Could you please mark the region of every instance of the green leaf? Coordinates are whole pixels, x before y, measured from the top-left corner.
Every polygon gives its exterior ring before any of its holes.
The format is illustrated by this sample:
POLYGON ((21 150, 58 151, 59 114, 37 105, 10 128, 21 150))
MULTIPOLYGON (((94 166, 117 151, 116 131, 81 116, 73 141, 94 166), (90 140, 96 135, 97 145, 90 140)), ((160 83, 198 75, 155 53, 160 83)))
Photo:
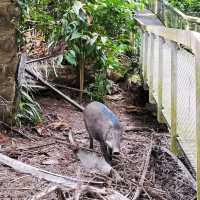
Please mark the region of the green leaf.
POLYGON ((73 7, 73 9, 77 16, 79 15, 79 13, 80 9, 84 6, 83 5, 80 1, 75 1, 73 7))
POLYGON ((109 39, 106 37, 101 37, 101 41, 104 45, 107 41, 109 39))
POLYGON ((86 13, 84 9, 83 10, 83 6, 82 2, 78 1, 75 1, 73 7, 73 9, 75 13, 80 20, 85 22, 86 18, 86 13))
POLYGON ((74 40, 80 38, 81 36, 81 34, 80 33, 76 31, 77 32, 73 32, 71 37, 70 40, 74 40))
POLYGON ((90 39, 90 45, 93 46, 97 40, 99 36, 97 33, 94 33, 93 36, 94 37, 90 39))
POLYGON ((73 65, 77 65, 76 58, 76 56, 75 51, 71 50, 65 54, 64 57, 69 63, 73 65))

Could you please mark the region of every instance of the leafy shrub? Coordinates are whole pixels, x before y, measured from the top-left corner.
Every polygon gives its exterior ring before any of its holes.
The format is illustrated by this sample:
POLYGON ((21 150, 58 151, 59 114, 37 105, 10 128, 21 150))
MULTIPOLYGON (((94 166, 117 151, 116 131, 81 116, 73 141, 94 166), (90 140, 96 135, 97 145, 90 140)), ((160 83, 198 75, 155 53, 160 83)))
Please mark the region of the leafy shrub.
POLYGON ((15 119, 18 125, 21 126, 21 124, 28 123, 37 124, 41 122, 42 120, 41 112, 41 108, 39 104, 35 101, 34 102, 33 98, 28 91, 22 89, 20 92, 21 94, 21 100, 19 103, 19 109, 17 114, 15 117, 15 119))
POLYGON ((43 34, 46 42, 48 43, 48 49, 53 48, 60 44, 61 41, 65 43, 66 48, 65 49, 63 58, 70 64, 73 65, 79 69, 80 79, 80 89, 83 90, 84 86, 84 79, 86 66, 91 65, 95 66, 96 72, 101 72, 100 74, 96 73, 95 83, 89 86, 90 95, 94 98, 95 95, 99 100, 107 90, 106 86, 102 91, 103 86, 108 84, 105 71, 111 69, 123 74, 127 71, 123 69, 122 63, 120 61, 120 56, 127 53, 134 52, 134 49, 130 40, 130 33, 135 32, 135 23, 133 19, 133 13, 135 9, 143 8, 146 0, 135 1, 131 0, 87 0, 83 1, 61 0, 19 0, 23 14, 21 25, 21 31, 29 30, 30 28, 34 28, 43 34), (98 91, 97 86, 101 87, 98 91), (104 81, 104 84, 100 84, 104 81), (96 94, 99 93, 104 92, 101 94, 96 94))
POLYGON ((106 73, 104 72, 100 72, 96 74, 95 78, 95 82, 88 85, 87 90, 86 90, 88 94, 89 95, 91 100, 94 100, 102 102, 103 101, 103 97, 109 92, 110 94, 111 85, 111 81, 108 80, 106 76, 106 73))

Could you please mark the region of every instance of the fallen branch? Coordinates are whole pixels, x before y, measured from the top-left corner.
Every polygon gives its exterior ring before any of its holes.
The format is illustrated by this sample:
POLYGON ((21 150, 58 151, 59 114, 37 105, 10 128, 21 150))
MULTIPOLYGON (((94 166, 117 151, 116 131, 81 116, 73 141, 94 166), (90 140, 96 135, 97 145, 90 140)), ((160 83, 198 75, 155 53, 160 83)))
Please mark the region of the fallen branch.
MULTIPOLYGON (((23 173, 30 174, 41 179, 45 179, 45 180, 53 182, 59 184, 61 184, 67 187, 72 187, 72 188, 77 186, 77 183, 88 183, 88 181, 84 180, 79 180, 75 178, 64 176, 58 174, 52 173, 42 169, 34 167, 17 160, 11 158, 7 156, 0 153, 0 162, 11 167, 17 171, 19 171, 23 173)), ((102 185, 104 183, 102 182, 91 182, 90 180, 90 184, 98 185, 102 185)))
POLYGON ((75 91, 78 92, 88 93, 87 92, 86 90, 82 90, 75 88, 67 86, 66 86, 59 84, 53 84, 53 86, 55 86, 59 88, 62 88, 75 91))
POLYGON ((151 140, 151 143, 149 149, 149 151, 147 153, 146 159, 144 167, 141 178, 140 179, 139 183, 133 198, 131 199, 133 200, 137 200, 139 197, 143 189, 143 186, 145 179, 149 164, 152 150, 153 142, 152 138, 151 140))
POLYGON ((106 195, 107 199, 110 200, 130 200, 118 192, 114 190, 109 191, 104 188, 98 188, 93 186, 89 186, 88 184, 102 186, 103 182, 98 182, 82 180, 79 180, 75 178, 64 176, 57 174, 52 173, 39 168, 34 167, 27 164, 25 164, 20 161, 10 158, 7 156, 0 153, 0 163, 2 163, 10 167, 11 167, 17 171, 24 173, 29 174, 40 179, 44 179, 51 182, 55 183, 60 184, 71 189, 76 189, 79 185, 81 183, 86 185, 82 185, 88 188, 88 190, 93 191, 99 194, 106 195))
POLYGON ((67 96, 59 90, 57 89, 49 83, 42 78, 38 76, 34 72, 29 70, 29 69, 26 68, 25 71, 33 77, 38 80, 46 86, 51 89, 62 97, 70 103, 82 111, 84 110, 84 107, 83 107, 69 97, 67 96))

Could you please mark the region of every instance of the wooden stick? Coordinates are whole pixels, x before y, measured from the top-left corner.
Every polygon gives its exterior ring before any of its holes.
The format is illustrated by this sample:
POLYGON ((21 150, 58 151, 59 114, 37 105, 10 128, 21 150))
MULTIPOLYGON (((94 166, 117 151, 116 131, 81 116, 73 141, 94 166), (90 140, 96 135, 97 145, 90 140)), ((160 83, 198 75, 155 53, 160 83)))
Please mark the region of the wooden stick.
POLYGON ((75 88, 67 86, 66 86, 59 84, 53 84, 53 86, 55 86, 59 88, 62 88, 75 91, 80 92, 87 93, 87 91, 86 90, 82 90, 75 88))
POLYGON ((25 71, 33 77, 38 80, 46 86, 51 89, 62 97, 70 103, 79 109, 79 110, 84 111, 84 107, 83 107, 69 97, 67 96, 59 90, 57 89, 46 81, 33 72, 28 69, 25 69, 25 71))
MULTIPOLYGON (((37 62, 51 58, 56 56, 54 55, 50 55, 43 57, 39 58, 26 61, 26 64, 31 64, 32 63, 37 62)), ((58 56, 58 55, 57 54, 57 56, 58 56)))
POLYGON ((76 143, 73 137, 73 133, 71 127, 68 133, 68 137, 71 145, 76 146, 76 143))
POLYGON ((145 179, 149 164, 152 150, 153 142, 153 140, 151 140, 151 145, 150 143, 149 151, 147 153, 146 159, 144 167, 141 178, 140 179, 139 183, 133 198, 131 199, 133 200, 137 200, 139 197, 143 189, 143 186, 145 179))

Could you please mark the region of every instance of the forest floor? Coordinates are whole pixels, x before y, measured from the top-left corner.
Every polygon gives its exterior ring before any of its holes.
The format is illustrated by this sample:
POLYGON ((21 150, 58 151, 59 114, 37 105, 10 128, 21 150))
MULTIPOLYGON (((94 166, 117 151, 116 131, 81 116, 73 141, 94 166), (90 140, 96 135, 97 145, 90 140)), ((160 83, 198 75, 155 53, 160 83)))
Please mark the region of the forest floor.
MULTIPOLYGON (((121 175, 122 180, 118 181, 113 177, 108 176, 95 169, 88 169, 83 166, 78 158, 76 153, 70 144, 68 134, 70 130, 73 135, 73 140, 82 148, 89 149, 89 138, 84 125, 82 113, 78 111, 74 106, 50 93, 42 96, 38 96, 37 99, 42 108, 44 118, 42 123, 34 127, 26 126, 22 128, 23 132, 30 138, 12 137, 2 132, 0 135, 1 146, 0 151, 12 158, 16 159, 33 166, 47 170, 54 173, 92 181, 101 181, 108 190, 112 189, 116 190, 130 199, 134 196, 135 191, 141 178, 146 158, 151 144, 167 148, 169 147, 169 135, 164 126, 157 123, 156 118, 152 116, 150 112, 140 107, 135 107, 132 102, 131 96, 129 91, 122 89, 117 93, 106 98, 106 103, 118 116, 125 130, 122 138, 120 155, 113 160, 113 168, 121 175)), ((143 191, 139 199, 170 200, 190 200, 195 199, 195 193, 189 180, 185 178, 184 172, 180 170, 179 166, 169 155, 153 152, 151 157, 144 182, 143 191)), ((52 185, 50 182, 33 177, 30 175, 20 173, 5 165, 0 164, 0 199, 29 199, 35 194, 52 185)), ((81 195, 80 199, 86 200, 93 199, 107 199, 103 197, 87 192, 81 195)), ((54 192, 40 199, 57 199, 57 194, 54 192)), ((66 199, 72 199, 74 190, 65 193, 66 199)), ((95 152, 100 152, 99 144, 95 142, 95 152)), ((72 97, 78 99, 76 95, 72 97)))

